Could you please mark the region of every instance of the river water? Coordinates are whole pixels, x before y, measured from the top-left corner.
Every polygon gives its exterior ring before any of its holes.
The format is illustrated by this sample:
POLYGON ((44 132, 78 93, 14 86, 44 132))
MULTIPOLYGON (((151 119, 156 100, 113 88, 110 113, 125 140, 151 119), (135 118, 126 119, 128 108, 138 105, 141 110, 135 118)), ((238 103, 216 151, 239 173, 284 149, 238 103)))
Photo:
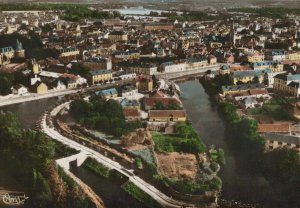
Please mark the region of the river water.
MULTIPOLYGON (((225 152, 226 160, 226 165, 222 169, 220 173, 223 183, 222 198, 230 200, 237 200, 252 203, 261 203, 270 207, 278 207, 276 201, 280 201, 280 197, 271 189, 267 181, 261 177, 256 177, 249 175, 241 174, 236 164, 236 159, 225 142, 224 137, 224 131, 225 127, 223 122, 217 111, 217 107, 210 101, 209 97, 205 92, 199 81, 188 81, 183 83, 179 84, 181 91, 181 99, 189 117, 194 127, 201 138, 207 146, 214 145, 218 148, 222 148, 225 152)), ((98 179, 90 172, 82 168, 80 168, 74 172, 84 181, 92 187, 99 196, 103 197, 104 202, 113 205, 108 207, 119 207, 116 205, 120 203, 120 207, 144 207, 124 192, 123 192, 120 187, 110 182, 103 179, 98 179), (117 196, 120 195, 120 200, 117 196), (129 206, 125 205, 130 204, 129 206)), ((41 100, 2 107, 0 109, 10 111, 16 114, 24 128, 34 128, 37 120, 42 114, 46 110, 59 100, 59 98, 51 98, 41 100)))
POLYGON ((225 142, 224 135, 225 125, 218 113, 217 108, 210 100, 204 89, 198 80, 193 81, 189 81, 179 84, 181 91, 181 99, 189 117, 195 129, 200 137, 207 146, 214 145, 218 148, 221 148, 225 151, 226 163, 221 169, 220 176, 223 182, 222 198, 229 200, 236 200, 248 203, 259 203, 269 207, 277 207, 278 203, 280 203, 280 197, 275 197, 276 193, 270 186, 268 182, 262 177, 258 177, 241 173, 236 163, 238 158, 235 157, 225 142))

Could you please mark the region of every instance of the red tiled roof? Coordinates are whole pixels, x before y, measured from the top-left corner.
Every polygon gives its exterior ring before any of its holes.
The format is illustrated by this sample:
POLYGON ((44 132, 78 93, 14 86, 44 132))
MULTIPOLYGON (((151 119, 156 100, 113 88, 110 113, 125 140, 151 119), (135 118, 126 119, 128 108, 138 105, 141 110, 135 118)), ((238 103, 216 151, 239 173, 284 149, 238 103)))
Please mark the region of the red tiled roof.
POLYGON ((265 89, 250 89, 249 92, 250 95, 267 94, 268 94, 268 91, 265 89))
POLYGON ((260 133, 271 133, 269 132, 276 133, 289 133, 290 131, 290 124, 259 124, 258 126, 258 130, 256 130, 260 133))
POLYGON ((64 73, 65 74, 61 75, 61 78, 67 78, 71 80, 77 80, 78 78, 76 75, 64 73))
POLYGON ((125 117, 139 117, 139 114, 138 109, 134 108, 124 108, 123 111, 125 117))
POLYGON ((157 103, 162 103, 163 105, 167 105, 174 104, 181 105, 180 101, 175 98, 169 98, 157 97, 153 98, 154 97, 150 98, 145 98, 144 102, 146 106, 153 106, 157 103))
POLYGON ((186 117, 186 112, 183 110, 150 110, 149 113, 149 117, 171 117, 169 116, 178 117, 186 117))

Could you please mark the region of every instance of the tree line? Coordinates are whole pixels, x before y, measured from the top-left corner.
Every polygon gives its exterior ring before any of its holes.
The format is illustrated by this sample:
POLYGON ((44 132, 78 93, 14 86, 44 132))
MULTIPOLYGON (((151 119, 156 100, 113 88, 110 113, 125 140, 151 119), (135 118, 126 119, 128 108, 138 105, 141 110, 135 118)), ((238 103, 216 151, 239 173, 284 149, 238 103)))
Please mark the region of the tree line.
POLYGON ((134 131, 135 129, 143 127, 142 122, 126 122, 122 107, 117 101, 110 99, 106 100, 100 96, 93 95, 87 102, 83 99, 76 100, 71 103, 70 108, 70 112, 77 122, 84 126, 88 128, 97 130, 119 137, 127 133, 134 131))
POLYGON ((298 153, 296 150, 285 148, 279 148, 272 151, 265 152, 265 141, 257 132, 257 122, 254 120, 246 119, 242 119, 237 115, 235 106, 229 103, 221 103, 218 108, 226 121, 226 126, 225 133, 226 139, 230 146, 238 157, 240 162, 239 167, 242 169, 255 175, 263 175, 270 183, 274 188, 280 191, 281 195, 291 208, 300 206, 298 198, 300 195, 300 186, 295 184, 300 184, 300 158, 298 153))
POLYGON ((54 207, 59 208, 75 208, 92 208, 96 206, 93 203, 85 198, 85 196, 74 181, 66 175, 63 171, 59 171, 56 166, 53 159, 55 152, 55 144, 43 133, 30 130, 23 130, 18 120, 14 114, 8 113, 0 112, 0 156, 1 170, 13 177, 26 189, 26 195, 30 197, 25 202, 24 207, 46 208, 50 208, 54 207))

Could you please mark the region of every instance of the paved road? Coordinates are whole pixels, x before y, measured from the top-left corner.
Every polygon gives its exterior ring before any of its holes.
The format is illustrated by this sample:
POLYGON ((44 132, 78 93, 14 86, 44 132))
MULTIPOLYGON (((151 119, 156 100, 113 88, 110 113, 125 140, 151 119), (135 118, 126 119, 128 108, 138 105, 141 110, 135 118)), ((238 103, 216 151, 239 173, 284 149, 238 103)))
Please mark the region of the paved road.
POLYGON ((53 97, 56 97, 70 94, 74 94, 80 92, 85 92, 90 90, 105 89, 103 88, 114 87, 112 86, 127 84, 132 82, 132 79, 127 79, 129 80, 124 80, 116 81, 115 83, 99 85, 100 86, 96 85, 90 87, 78 89, 69 89, 57 91, 48 92, 44 94, 41 94, 31 93, 28 95, 16 97, 14 97, 6 99, 0 99, 0 106, 4 106, 9 105, 26 102, 42 99, 53 97))
MULTIPOLYGON (((159 203, 165 207, 179 208, 183 207, 190 208, 196 207, 195 205, 175 200, 167 196, 158 190, 153 186, 134 174, 132 169, 127 169, 121 165, 119 163, 108 158, 96 151, 80 144, 59 134, 54 128, 49 127, 46 123, 46 119, 47 115, 45 114, 43 117, 41 124, 42 131, 43 131, 50 137, 69 146, 70 147, 78 150, 96 159, 97 161, 111 169, 115 169, 124 175, 128 177, 131 182, 132 182, 142 190, 148 194, 159 203)), ((62 109, 68 106, 70 102, 68 102, 59 106, 52 110, 51 115, 55 115, 62 109)))

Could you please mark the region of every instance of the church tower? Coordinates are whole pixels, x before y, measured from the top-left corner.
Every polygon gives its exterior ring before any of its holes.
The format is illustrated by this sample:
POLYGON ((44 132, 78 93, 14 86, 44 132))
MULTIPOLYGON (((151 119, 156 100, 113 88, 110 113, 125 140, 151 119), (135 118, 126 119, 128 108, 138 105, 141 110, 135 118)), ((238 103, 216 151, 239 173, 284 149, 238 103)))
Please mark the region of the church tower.
POLYGON ((15 57, 18 58, 25 58, 25 51, 22 46, 22 44, 17 38, 15 48, 15 57))

